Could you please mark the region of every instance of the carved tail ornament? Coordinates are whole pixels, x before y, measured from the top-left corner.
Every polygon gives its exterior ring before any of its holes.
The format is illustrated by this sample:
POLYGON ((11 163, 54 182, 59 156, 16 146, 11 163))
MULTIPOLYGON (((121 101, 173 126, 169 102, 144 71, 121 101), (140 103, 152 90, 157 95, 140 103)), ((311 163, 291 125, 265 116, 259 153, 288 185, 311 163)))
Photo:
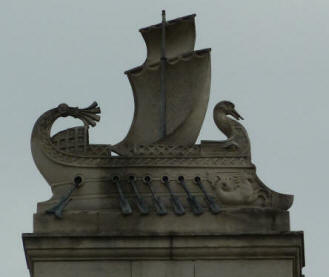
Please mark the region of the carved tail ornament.
POLYGON ((35 124, 32 132, 31 141, 31 148, 33 157, 35 162, 40 170, 40 165, 43 161, 40 157, 42 154, 47 156, 51 152, 56 152, 60 151, 59 143, 57 137, 63 136, 63 133, 69 131, 73 129, 83 131, 83 138, 81 143, 85 150, 88 143, 89 145, 88 132, 89 125, 93 126, 93 128, 100 119, 100 116, 98 115, 101 111, 96 102, 93 102, 91 105, 84 109, 80 109, 76 107, 71 107, 66 104, 61 104, 56 108, 50 110, 41 115, 35 124), (51 129, 54 123, 58 118, 68 116, 79 119, 83 122, 84 126, 69 129, 59 133, 51 137, 51 129))

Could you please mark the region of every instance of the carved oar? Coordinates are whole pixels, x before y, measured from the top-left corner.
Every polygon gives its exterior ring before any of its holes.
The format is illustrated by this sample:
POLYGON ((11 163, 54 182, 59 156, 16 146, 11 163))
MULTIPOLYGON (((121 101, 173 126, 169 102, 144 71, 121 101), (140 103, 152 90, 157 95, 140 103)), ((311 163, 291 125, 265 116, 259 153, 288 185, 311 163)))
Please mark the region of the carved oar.
POLYGON ((219 207, 216 203, 213 197, 210 196, 206 191, 202 183, 201 182, 201 178, 197 176, 194 180, 199 187, 203 193, 205 197, 205 199, 209 206, 210 211, 214 214, 218 214, 220 212, 220 208, 219 207))
POLYGON ((63 216, 63 211, 64 209, 71 200, 71 196, 74 191, 80 187, 82 180, 83 179, 79 176, 76 176, 74 180, 74 185, 61 199, 56 205, 46 211, 47 214, 54 214, 56 218, 57 218, 61 219, 63 216))
POLYGON ((172 201, 174 206, 174 210, 177 215, 181 215, 185 214, 185 212, 184 208, 179 199, 172 190, 170 184, 169 180, 167 176, 163 176, 162 179, 163 182, 166 186, 170 194, 171 198, 172 201))
POLYGON ((188 189, 185 183, 184 177, 183 176, 179 176, 178 179, 179 182, 182 186, 187 195, 187 199, 191 207, 192 211, 195 215, 200 215, 203 213, 203 209, 202 208, 196 199, 195 196, 192 195, 188 189))
POLYGON ((149 214, 149 208, 148 206, 140 194, 137 188, 136 182, 136 178, 133 176, 129 176, 128 182, 132 187, 136 196, 136 204, 137 206, 140 211, 140 213, 144 215, 149 214))
POLYGON ((124 195, 124 194, 121 187, 120 180, 118 176, 114 176, 112 179, 112 180, 115 184, 118 192, 119 194, 120 202, 120 206, 121 210, 124 215, 128 215, 132 214, 132 210, 130 205, 128 201, 124 195))
POLYGON ((149 188, 151 192, 153 200, 155 205, 156 211, 158 215, 166 215, 167 213, 166 207, 164 205, 160 198, 161 197, 156 196, 151 183, 152 181, 151 177, 149 176, 145 176, 144 181, 144 182, 149 188))

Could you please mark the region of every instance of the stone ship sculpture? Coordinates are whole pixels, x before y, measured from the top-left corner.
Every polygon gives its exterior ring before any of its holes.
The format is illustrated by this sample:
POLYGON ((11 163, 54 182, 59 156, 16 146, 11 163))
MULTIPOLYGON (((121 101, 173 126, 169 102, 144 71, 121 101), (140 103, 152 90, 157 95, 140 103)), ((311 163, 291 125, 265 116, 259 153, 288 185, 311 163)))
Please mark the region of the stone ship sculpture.
POLYGON ((243 118, 237 111, 234 104, 228 101, 221 101, 214 108, 213 115, 215 124, 228 138, 223 141, 203 141, 195 145, 207 108, 210 90, 210 49, 194 51, 195 39, 195 14, 167 21, 164 13, 162 23, 140 29, 147 47, 147 58, 143 65, 126 71, 132 88, 135 102, 134 118, 127 136, 117 145, 89 143, 89 131, 100 119, 100 109, 96 102, 83 109, 62 104, 44 113, 36 122, 32 133, 31 147, 34 160, 39 170, 51 187, 53 195, 49 200, 38 204, 38 209, 34 219, 35 232, 72 232, 78 227, 81 232, 128 233, 132 230, 142 233, 169 233, 218 232, 289 231, 289 215, 287 211, 293 202, 293 196, 277 193, 270 189, 257 177, 255 167, 251 161, 250 146, 247 132, 239 120, 243 118), (50 136, 52 125, 59 118, 68 116, 79 118, 84 126, 73 127, 50 136))

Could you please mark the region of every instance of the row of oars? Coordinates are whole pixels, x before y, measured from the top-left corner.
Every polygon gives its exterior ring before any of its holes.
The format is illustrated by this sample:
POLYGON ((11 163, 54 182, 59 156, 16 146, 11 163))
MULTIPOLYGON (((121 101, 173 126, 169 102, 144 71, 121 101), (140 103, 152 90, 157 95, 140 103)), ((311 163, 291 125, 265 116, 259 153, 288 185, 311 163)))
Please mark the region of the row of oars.
MULTIPOLYGON (((173 190, 168 177, 164 175, 161 180, 168 190, 175 214, 180 215, 185 214, 185 209, 180 199, 173 190)), ((178 176, 178 182, 183 188, 187 196, 187 200, 194 215, 201 215, 204 211, 202 207, 194 195, 191 193, 186 185, 185 180, 183 176, 178 176)), ((159 215, 164 215, 168 214, 167 209, 162 200, 156 193, 154 189, 152 184, 152 180, 150 176, 145 176, 143 180, 144 184, 147 185, 151 193, 156 212, 159 215)), ((135 202, 141 214, 146 215, 150 213, 150 208, 141 195, 138 190, 136 182, 136 178, 133 176, 129 176, 128 181, 129 185, 132 187, 136 197, 135 202)), ((116 187, 119 194, 120 202, 120 206, 121 210, 124 215, 128 215, 132 214, 132 209, 130 204, 124 193, 118 176, 114 176, 112 180, 116 187)), ((195 183, 200 189, 204 196, 206 202, 208 206, 211 213, 216 214, 220 212, 220 208, 216 203, 213 197, 208 194, 204 186, 201 181, 201 178, 197 176, 194 179, 195 183)))
MULTIPOLYGON (((70 201, 72 193, 79 188, 82 182, 82 178, 78 175, 74 180, 74 185, 60 200, 56 205, 46 211, 49 214, 53 214, 58 218, 62 218, 64 209, 70 201)), ((137 186, 135 176, 129 176, 128 181, 129 185, 131 186, 136 197, 134 201, 139 210, 142 215, 146 215, 150 213, 150 208, 140 193, 137 186)), ((145 176, 143 180, 144 184, 147 185, 151 193, 156 212, 159 215, 167 215, 167 209, 162 200, 156 193, 152 184, 152 180, 150 176, 145 176)), ((194 215, 200 215, 204 212, 202 207, 196 198, 189 190, 186 185, 185 180, 183 176, 178 176, 178 182, 183 188, 187 196, 187 200, 194 215)), ((168 190, 175 214, 180 215, 185 214, 185 210, 180 199, 179 198, 172 189, 168 176, 163 176, 161 180, 168 190)), ((119 195, 120 207, 123 214, 128 215, 132 214, 132 209, 130 204, 123 191, 119 176, 115 176, 111 179, 116 186, 119 195)), ((214 198, 209 195, 205 189, 200 177, 196 176, 194 179, 195 183, 200 189, 203 195, 211 213, 216 214, 220 212, 219 206, 215 202, 214 198)))

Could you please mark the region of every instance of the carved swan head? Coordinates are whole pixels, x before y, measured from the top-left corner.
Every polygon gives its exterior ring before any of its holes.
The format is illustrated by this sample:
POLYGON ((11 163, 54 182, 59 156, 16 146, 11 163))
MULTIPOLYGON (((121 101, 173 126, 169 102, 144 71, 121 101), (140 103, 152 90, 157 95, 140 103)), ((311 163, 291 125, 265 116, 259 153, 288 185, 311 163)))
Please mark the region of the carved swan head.
POLYGON ((232 102, 226 101, 221 101, 215 106, 214 111, 214 117, 219 113, 223 113, 226 115, 230 115, 234 117, 235 119, 240 120, 240 119, 243 120, 243 117, 235 110, 235 106, 232 102))

